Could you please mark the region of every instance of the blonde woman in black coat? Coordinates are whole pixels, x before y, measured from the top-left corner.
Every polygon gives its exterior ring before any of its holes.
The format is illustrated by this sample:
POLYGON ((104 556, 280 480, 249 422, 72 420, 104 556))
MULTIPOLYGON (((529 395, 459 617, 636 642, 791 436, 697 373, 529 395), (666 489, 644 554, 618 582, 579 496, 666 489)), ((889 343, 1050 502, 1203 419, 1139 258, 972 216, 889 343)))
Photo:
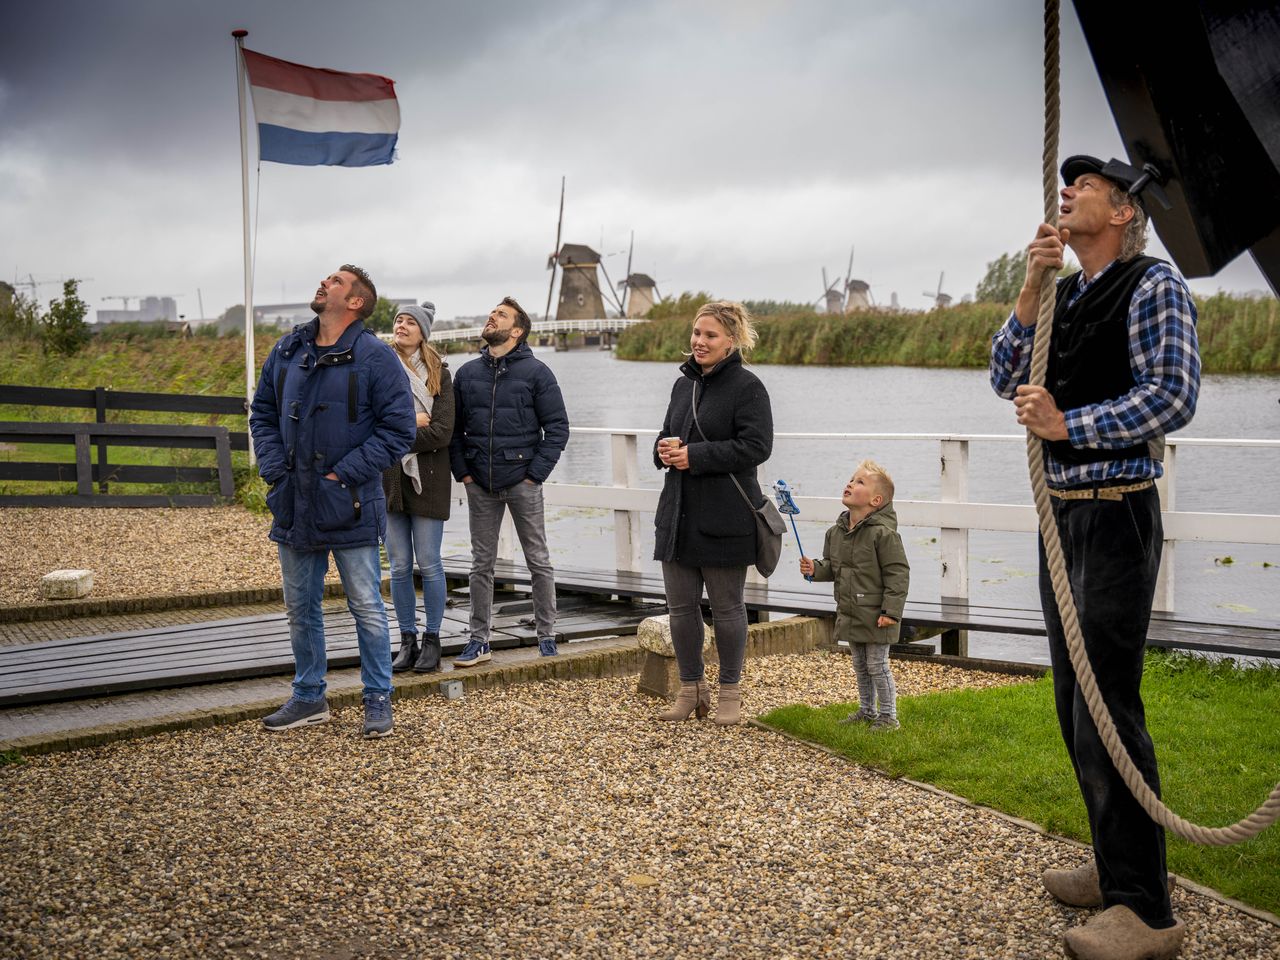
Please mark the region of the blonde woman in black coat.
POLYGON ((708 715, 711 696, 704 677, 702 621, 700 607, 704 586, 710 603, 720 664, 717 724, 734 724, 741 720, 740 677, 745 654, 747 618, 743 596, 747 567, 756 561, 756 530, 752 509, 764 502, 755 469, 769 458, 774 437, 770 399, 760 379, 743 365, 742 352, 753 347, 756 337, 750 314, 740 304, 716 301, 700 307, 691 332, 689 359, 681 365, 654 454, 655 466, 668 470, 657 510, 655 559, 662 562, 673 641, 682 683, 673 708, 659 716, 673 721, 708 715))

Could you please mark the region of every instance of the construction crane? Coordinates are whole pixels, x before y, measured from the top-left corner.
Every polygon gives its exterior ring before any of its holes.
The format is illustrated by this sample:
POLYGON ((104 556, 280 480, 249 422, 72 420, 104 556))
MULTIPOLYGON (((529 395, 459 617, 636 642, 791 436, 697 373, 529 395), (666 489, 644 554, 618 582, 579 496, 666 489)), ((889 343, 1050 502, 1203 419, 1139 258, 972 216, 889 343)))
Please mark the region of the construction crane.
POLYGON ((20 287, 25 287, 29 289, 30 293, 30 297, 34 300, 37 295, 37 289, 42 286, 55 285, 62 285, 66 283, 68 279, 74 279, 78 282, 83 282, 90 281, 94 278, 55 278, 36 280, 33 274, 28 274, 26 280, 19 280, 15 278, 13 285, 16 289, 20 287))

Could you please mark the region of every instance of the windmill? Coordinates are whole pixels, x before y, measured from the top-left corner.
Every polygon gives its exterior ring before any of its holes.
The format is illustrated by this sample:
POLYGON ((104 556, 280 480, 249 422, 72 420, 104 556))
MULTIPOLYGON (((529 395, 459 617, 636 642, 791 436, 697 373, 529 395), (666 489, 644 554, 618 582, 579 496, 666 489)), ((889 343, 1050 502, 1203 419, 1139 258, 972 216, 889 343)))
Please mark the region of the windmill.
POLYGON ((647 274, 631 272, 634 249, 634 233, 632 231, 625 278, 616 285, 621 292, 621 315, 626 318, 643 318, 660 298, 657 289, 655 280, 647 274))
POLYGON ((874 298, 871 294, 869 283, 852 277, 855 247, 851 245, 851 249, 843 287, 843 293, 842 312, 846 314, 851 311, 870 309, 874 304, 874 298))
POLYGON ((942 289, 945 273, 941 271, 938 283, 937 290, 933 292, 924 291, 922 295, 934 301, 934 309, 943 309, 949 306, 953 300, 952 296, 943 292, 942 289))
POLYGON ((825 302, 825 313, 830 314, 838 314, 843 313, 844 301, 844 296, 840 289, 840 283, 839 279, 834 283, 829 283, 826 268, 822 267, 822 274, 824 289, 824 294, 814 304, 825 302))
POLYGON ((562 175, 561 199, 556 234, 556 250, 548 256, 547 267, 551 272, 545 315, 550 320, 550 308, 555 285, 556 268, 560 268, 561 280, 556 316, 557 320, 602 319, 605 315, 604 299, 606 290, 615 307, 622 313, 622 306, 615 296, 600 254, 586 245, 567 243, 561 246, 565 190, 565 179, 562 175), (596 277, 597 266, 607 282, 602 286, 596 277))

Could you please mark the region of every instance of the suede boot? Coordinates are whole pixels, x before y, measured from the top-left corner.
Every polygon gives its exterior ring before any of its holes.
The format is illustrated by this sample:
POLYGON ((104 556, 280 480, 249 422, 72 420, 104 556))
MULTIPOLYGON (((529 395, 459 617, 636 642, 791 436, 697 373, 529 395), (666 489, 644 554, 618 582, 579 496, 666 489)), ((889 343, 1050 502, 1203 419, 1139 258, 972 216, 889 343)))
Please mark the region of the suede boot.
POLYGON ((1178 955, 1186 932, 1185 923, 1176 921, 1174 926, 1163 929, 1153 929, 1125 905, 1117 905, 1093 916, 1085 925, 1069 929, 1064 936, 1064 947, 1066 955, 1077 960, 1170 960, 1178 955))
POLYGON ((739 684, 723 684, 719 685, 719 695, 714 723, 724 726, 739 724, 741 718, 741 694, 739 684))
POLYGON ((438 635, 429 633, 423 635, 421 651, 412 668, 414 672, 423 673, 435 671, 439 669, 441 658, 441 647, 438 635))
POLYGON ((392 672, 402 672, 413 667, 418 657, 419 647, 416 633, 402 633, 402 643, 397 655, 392 664, 392 672))
POLYGON ((659 719, 666 721, 681 721, 693 716, 701 720, 710 712, 710 697, 709 688, 704 679, 694 682, 682 682, 675 701, 670 709, 659 714, 659 719))
MULTIPOLYGON (((1059 901, 1074 907, 1096 907, 1102 905, 1102 897, 1096 860, 1092 860, 1074 870, 1046 869, 1042 876, 1042 881, 1047 891, 1059 901)), ((1175 885, 1174 878, 1170 875, 1167 880, 1168 888, 1171 893, 1175 885)))

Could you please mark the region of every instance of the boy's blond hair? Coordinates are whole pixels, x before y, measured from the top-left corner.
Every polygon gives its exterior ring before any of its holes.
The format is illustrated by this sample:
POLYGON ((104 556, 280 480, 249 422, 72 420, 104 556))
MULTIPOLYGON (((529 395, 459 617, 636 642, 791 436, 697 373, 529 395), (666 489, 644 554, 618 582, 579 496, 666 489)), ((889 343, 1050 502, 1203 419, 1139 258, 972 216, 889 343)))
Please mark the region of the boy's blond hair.
POLYGON ((863 461, 858 465, 857 470, 863 471, 873 477, 878 491, 884 498, 886 504, 893 500, 895 489, 894 483, 890 475, 883 467, 873 460, 868 459, 863 461))

